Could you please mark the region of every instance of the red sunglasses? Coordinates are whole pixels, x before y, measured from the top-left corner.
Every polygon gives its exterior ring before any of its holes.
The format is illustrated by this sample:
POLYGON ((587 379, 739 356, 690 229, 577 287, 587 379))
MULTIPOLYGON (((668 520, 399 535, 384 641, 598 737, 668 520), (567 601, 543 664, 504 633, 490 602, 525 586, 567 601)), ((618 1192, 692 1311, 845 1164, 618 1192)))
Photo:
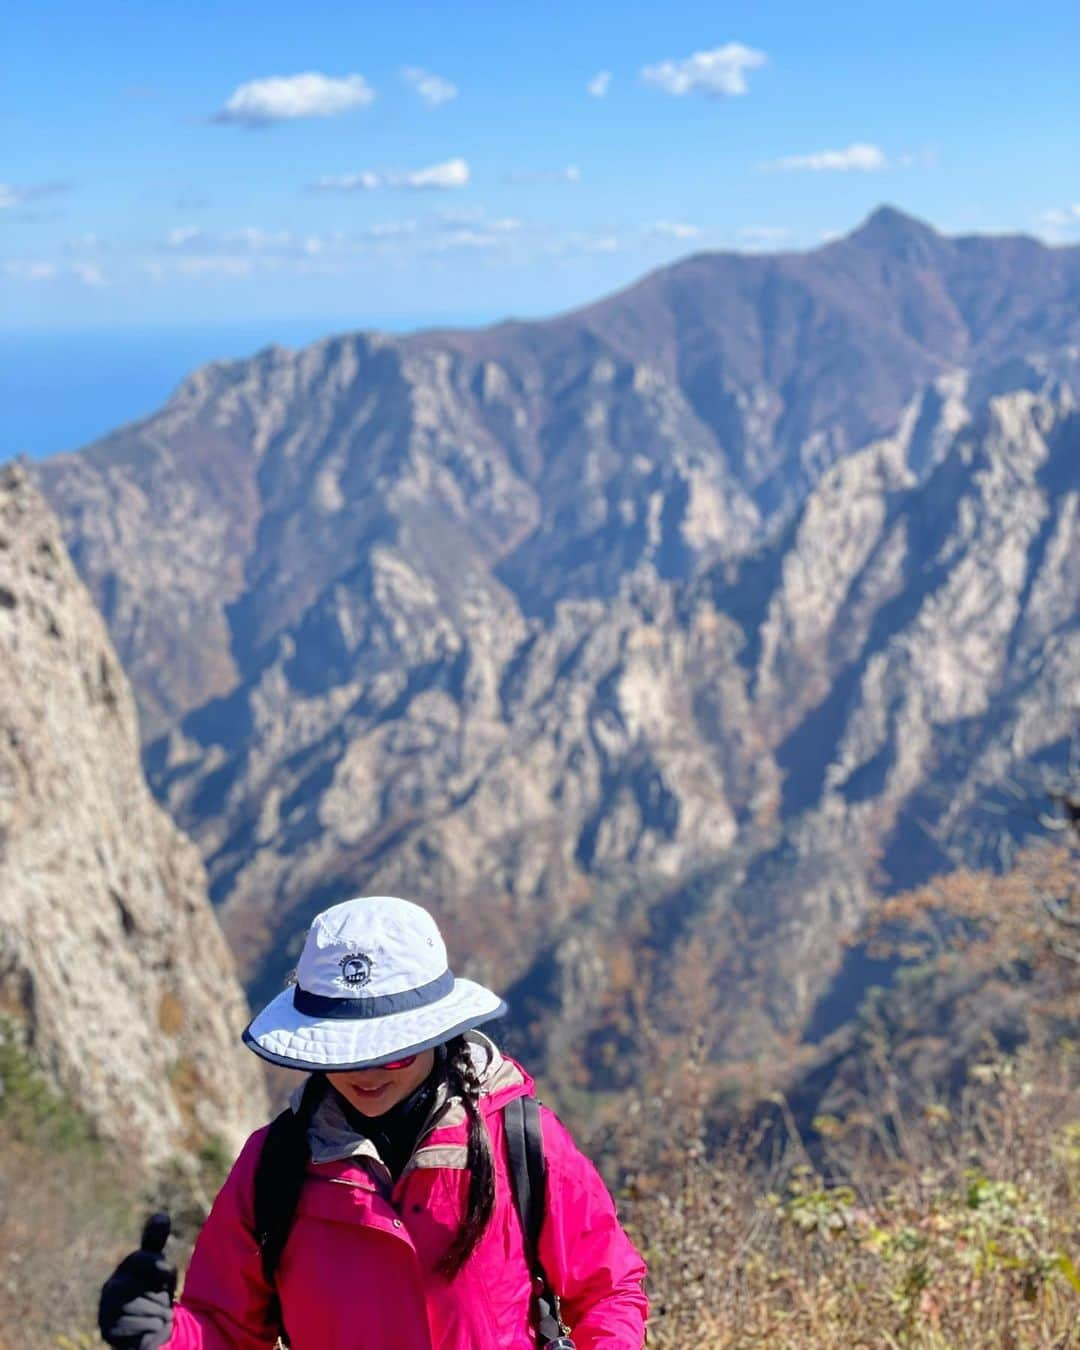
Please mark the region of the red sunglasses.
POLYGON ((379 1065, 378 1068, 389 1070, 400 1070, 411 1066, 417 1058, 417 1054, 413 1054, 404 1058, 379 1065))

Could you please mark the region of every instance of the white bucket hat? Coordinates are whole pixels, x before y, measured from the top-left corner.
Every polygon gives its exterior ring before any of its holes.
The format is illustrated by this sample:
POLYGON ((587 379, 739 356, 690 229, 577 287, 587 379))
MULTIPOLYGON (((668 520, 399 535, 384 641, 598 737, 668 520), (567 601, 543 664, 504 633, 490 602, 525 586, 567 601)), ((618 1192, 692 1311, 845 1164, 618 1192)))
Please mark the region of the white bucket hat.
POLYGON ((476 983, 455 977, 448 966, 445 944, 432 917, 420 906, 399 898, 380 896, 351 899, 318 914, 311 924, 296 971, 296 983, 283 990, 252 1021, 242 1035, 246 1045, 262 1058, 285 1067, 322 1071, 374 1067, 441 1044, 463 1032, 506 1013, 508 1007, 495 993, 476 983))

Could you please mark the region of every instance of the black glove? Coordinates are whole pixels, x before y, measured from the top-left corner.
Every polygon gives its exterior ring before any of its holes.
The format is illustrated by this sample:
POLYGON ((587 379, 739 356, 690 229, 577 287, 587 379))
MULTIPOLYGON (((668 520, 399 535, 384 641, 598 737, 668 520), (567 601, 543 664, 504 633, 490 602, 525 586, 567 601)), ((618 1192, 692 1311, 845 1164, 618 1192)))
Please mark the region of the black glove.
POLYGON ((158 1213, 151 1216, 144 1227, 140 1248, 125 1258, 103 1286, 99 1307, 98 1324, 102 1336, 108 1344, 121 1350, 157 1350, 168 1342, 172 1332, 173 1318, 172 1304, 177 1278, 177 1271, 162 1254, 172 1225, 167 1214, 158 1213))

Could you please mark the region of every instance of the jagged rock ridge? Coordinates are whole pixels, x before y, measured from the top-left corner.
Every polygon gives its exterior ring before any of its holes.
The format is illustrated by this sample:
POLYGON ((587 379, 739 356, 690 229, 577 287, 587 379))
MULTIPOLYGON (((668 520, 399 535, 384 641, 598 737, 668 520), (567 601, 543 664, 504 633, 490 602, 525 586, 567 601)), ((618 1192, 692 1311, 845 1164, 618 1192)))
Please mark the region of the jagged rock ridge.
POLYGON ((359 335, 203 369, 156 417, 40 469, 79 564, 101 602, 139 692, 153 786, 202 848, 231 940, 258 992, 274 988, 289 962, 280 945, 318 907, 359 888, 403 891, 435 905, 480 974, 504 984, 540 1016, 548 1049, 593 1029, 589 1055, 599 1065, 636 985, 670 985, 694 940, 719 1054, 750 1057, 803 1033, 876 889, 903 883, 957 850, 979 854, 1026 825, 1013 814, 987 832, 979 816, 988 795, 1063 751, 1076 716, 1077 474, 1080 250, 1048 249, 1030 240, 951 239, 887 210, 854 235, 809 255, 694 257, 593 308, 547 323, 398 339, 359 335))
POLYGON ((244 680, 267 647, 379 545, 390 545, 446 576, 476 568, 506 585, 525 614, 549 616, 558 598, 611 598, 637 563, 651 560, 662 577, 686 577, 712 560, 743 556, 784 523, 830 464, 896 428, 936 385, 916 434, 921 459, 933 458, 936 405, 978 407, 995 392, 1044 389, 1080 370, 1080 249, 1051 249, 1025 238, 948 238, 887 208, 848 238, 808 254, 691 257, 590 308, 546 322, 394 338, 369 333, 332 338, 295 353, 272 347, 249 361, 215 363, 194 373, 161 412, 81 451, 43 463, 40 477, 133 679, 148 738, 244 680))
POLYGON ((191 1154, 213 1138, 232 1150, 265 1115, 266 1097, 257 1063, 238 1041, 246 1010, 235 967, 207 899, 205 874, 199 856, 151 796, 141 770, 134 702, 105 627, 65 552, 57 522, 22 468, 0 470, 0 1009, 26 1039, 54 1086, 124 1147, 136 1168, 191 1154))

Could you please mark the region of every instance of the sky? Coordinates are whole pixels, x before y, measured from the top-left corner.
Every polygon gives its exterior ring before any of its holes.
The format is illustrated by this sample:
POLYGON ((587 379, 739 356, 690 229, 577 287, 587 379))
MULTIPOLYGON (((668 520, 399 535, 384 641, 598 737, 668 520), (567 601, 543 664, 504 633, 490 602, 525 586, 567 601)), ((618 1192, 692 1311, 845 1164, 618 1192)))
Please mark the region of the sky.
POLYGON ((0 332, 62 335, 99 330, 256 332, 267 340, 364 326, 394 329, 544 315, 594 300, 664 263, 699 249, 806 249, 853 228, 880 203, 896 205, 948 233, 1023 231, 1057 243, 1080 242, 1080 5, 910 0, 903 5, 768 3, 515 2, 247 3, 130 4, 112 0, 37 0, 0 18, 0 332))

